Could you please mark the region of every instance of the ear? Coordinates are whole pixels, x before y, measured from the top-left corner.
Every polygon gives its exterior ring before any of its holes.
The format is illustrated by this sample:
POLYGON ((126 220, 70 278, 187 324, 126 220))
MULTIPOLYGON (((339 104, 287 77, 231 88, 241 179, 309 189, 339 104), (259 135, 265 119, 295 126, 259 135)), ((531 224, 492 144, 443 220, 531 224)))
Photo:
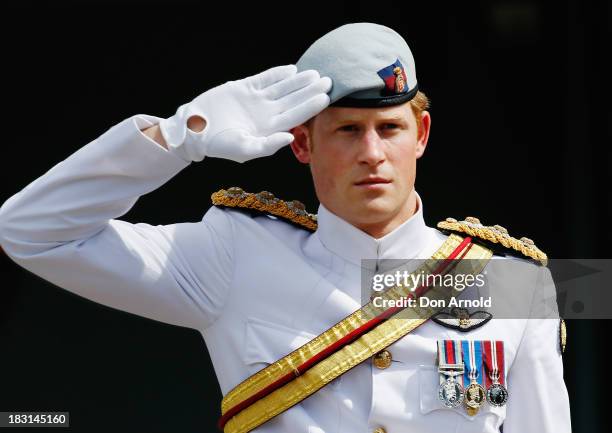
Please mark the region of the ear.
POLYGON ((418 159, 423 155, 428 142, 429 135, 431 126, 431 114, 427 111, 423 111, 421 114, 421 128, 419 132, 419 136, 417 141, 416 152, 416 158, 418 159))
POLYGON ((303 125, 300 125, 295 127, 290 130, 294 137, 294 141, 290 145, 293 152, 299 162, 306 164, 310 162, 310 136, 309 131, 307 127, 303 125))

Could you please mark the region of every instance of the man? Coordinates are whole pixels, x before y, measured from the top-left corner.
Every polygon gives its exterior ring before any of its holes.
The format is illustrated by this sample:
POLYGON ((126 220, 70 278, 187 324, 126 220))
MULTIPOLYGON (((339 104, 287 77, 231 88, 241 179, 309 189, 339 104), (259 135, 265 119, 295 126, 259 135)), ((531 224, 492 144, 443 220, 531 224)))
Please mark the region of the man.
MULTIPOLYGON (((523 252, 525 259, 503 259, 526 266, 527 284, 548 275, 526 258, 546 259, 531 241, 512 238, 503 228, 483 226, 476 219, 448 220, 440 226, 456 234, 449 236, 424 224, 422 201, 414 189, 416 162, 424 153, 432 123, 425 96, 418 92, 414 61, 405 40, 393 30, 376 24, 360 23, 343 26, 323 36, 307 50, 295 66, 283 66, 211 89, 179 108, 173 117, 135 116, 125 120, 60 163, 11 198, 0 209, 0 245, 15 262, 59 286, 100 303, 154 319, 199 330, 206 341, 224 397, 220 425, 228 432, 264 431, 275 432, 388 432, 499 431, 503 423, 504 432, 570 432, 569 407, 557 337, 559 321, 537 317, 529 320, 475 319, 463 312, 447 317, 428 315, 424 318, 351 324, 344 319, 363 311, 362 278, 390 266, 386 260, 467 257, 477 250, 490 259, 491 250, 471 240, 481 236, 523 252), (140 196, 156 189, 192 162, 215 156, 240 162, 272 154, 289 143, 298 161, 309 164, 320 205, 316 216, 305 211, 299 202, 285 202, 264 191, 255 195, 234 187, 212 195, 215 204, 200 222, 157 226, 119 221, 140 196), (398 329, 413 322, 393 339, 384 330, 398 329), (481 404, 487 391, 490 404, 481 404)), ((497 272, 488 278, 488 288, 504 287, 505 276, 497 272)))

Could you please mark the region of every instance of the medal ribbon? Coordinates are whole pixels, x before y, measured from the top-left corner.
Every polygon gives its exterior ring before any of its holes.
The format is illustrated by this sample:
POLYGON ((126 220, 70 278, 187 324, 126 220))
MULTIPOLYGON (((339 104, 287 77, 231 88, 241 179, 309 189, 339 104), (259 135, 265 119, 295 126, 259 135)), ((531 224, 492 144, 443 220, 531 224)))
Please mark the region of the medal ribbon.
POLYGON ((438 346, 438 365, 442 364, 447 363, 446 342, 445 340, 438 340, 437 344, 438 346))
POLYGON ((494 341, 493 340, 484 342, 484 358, 486 367, 489 373, 486 379, 487 387, 489 387, 493 382, 492 378, 497 377, 497 380, 500 384, 505 385, 504 346, 502 341, 494 341))
MULTIPOLYGON (((448 363, 449 352, 447 352, 446 345, 447 347, 446 340, 439 340, 437 341, 438 349, 438 365, 442 365, 448 363)), ((443 374, 439 374, 439 381, 441 385, 446 380, 446 376, 443 374)))
POLYGON ((461 343, 465 365, 466 366, 464 374, 464 383, 468 384, 473 381, 478 383, 482 386, 484 386, 484 374, 480 374, 482 370, 483 361, 482 352, 482 341, 466 340, 462 340, 461 343))
MULTIPOLYGON (((459 341, 451 340, 438 340, 437 344, 438 344, 439 365, 448 364, 463 364, 461 345, 459 341)), ((463 375, 457 375, 453 377, 459 384, 463 385, 463 375)), ((440 374, 440 383, 444 382, 448 375, 440 374)))

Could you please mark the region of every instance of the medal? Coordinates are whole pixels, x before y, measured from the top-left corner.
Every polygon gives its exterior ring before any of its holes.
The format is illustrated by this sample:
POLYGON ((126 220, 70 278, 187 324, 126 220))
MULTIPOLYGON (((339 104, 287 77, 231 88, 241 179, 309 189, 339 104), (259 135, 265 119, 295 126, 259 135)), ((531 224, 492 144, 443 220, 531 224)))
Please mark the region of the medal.
POLYGON ((503 380, 503 352, 503 341, 488 341, 484 343, 485 347, 485 364, 489 372, 491 383, 487 390, 487 400, 491 405, 499 407, 504 406, 508 399, 509 394, 505 386, 499 381, 501 375, 503 380), (500 375, 500 366, 502 374, 500 375))
POLYGON ((463 340, 462 344, 464 355, 464 359, 467 369, 467 378, 470 382, 469 386, 465 389, 465 397, 464 401, 469 415, 475 415, 486 400, 486 393, 484 388, 481 383, 483 374, 480 374, 482 363, 482 342, 473 340, 467 341, 463 340))
POLYGON ((438 392, 438 398, 446 407, 451 408, 459 406, 462 402, 464 398, 464 392, 463 387, 456 377, 461 378, 464 372, 464 367, 461 352, 461 347, 459 343, 452 340, 438 340, 438 371, 440 374, 440 384, 438 392))
POLYGON ((479 409, 470 407, 466 407, 466 411, 469 416, 475 416, 478 412, 479 409))

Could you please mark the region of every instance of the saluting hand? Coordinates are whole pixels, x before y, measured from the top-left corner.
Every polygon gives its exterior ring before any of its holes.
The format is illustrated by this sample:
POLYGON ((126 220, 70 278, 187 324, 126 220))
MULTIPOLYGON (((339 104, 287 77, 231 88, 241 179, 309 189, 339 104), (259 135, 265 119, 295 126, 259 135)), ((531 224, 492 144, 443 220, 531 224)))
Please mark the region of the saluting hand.
POLYGON ((238 162, 243 162, 254 158, 271 155, 284 146, 291 143, 295 137, 288 131, 292 128, 303 123, 327 107, 330 100, 327 94, 333 85, 328 77, 321 78, 316 70, 303 71, 298 73, 295 65, 286 65, 272 68, 259 74, 236 81, 230 81, 207 91, 188 103, 179 107, 175 115, 160 122, 160 129, 170 151, 187 161, 201 161, 205 156, 229 159, 238 162))

